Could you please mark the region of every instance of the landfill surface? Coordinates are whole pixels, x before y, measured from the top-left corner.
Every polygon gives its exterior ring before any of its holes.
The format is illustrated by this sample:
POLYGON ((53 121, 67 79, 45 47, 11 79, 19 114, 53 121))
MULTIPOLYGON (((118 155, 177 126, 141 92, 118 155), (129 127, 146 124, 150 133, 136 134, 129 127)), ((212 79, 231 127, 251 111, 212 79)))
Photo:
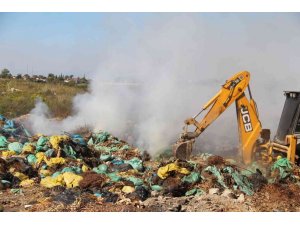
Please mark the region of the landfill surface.
POLYGON ((106 212, 119 211, 147 211, 164 212, 168 211, 187 212, 215 211, 219 212, 232 211, 300 211, 300 171, 298 166, 292 164, 285 158, 279 158, 273 164, 263 168, 255 162, 246 168, 232 160, 227 160, 220 156, 204 153, 194 156, 188 161, 180 161, 165 153, 152 159, 146 151, 141 151, 105 131, 66 133, 50 136, 39 134, 32 135, 19 121, 7 119, 0 115, 0 211, 49 211, 53 212, 78 211, 106 212))

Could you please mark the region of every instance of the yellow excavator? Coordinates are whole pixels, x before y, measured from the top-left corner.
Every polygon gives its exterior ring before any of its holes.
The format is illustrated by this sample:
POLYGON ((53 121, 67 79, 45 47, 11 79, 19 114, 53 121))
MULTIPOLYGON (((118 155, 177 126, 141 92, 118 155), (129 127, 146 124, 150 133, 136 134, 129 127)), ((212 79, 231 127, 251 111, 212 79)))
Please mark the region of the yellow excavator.
POLYGON ((277 133, 271 142, 269 129, 263 129, 260 121, 256 103, 252 97, 249 83, 250 81, 250 73, 245 70, 234 75, 223 84, 221 90, 203 106, 201 111, 195 117, 186 119, 184 128, 179 139, 173 146, 173 153, 176 158, 186 160, 190 158, 195 143, 195 139, 211 124, 235 101, 239 136, 240 143, 239 147, 242 161, 246 165, 258 160, 262 162, 269 163, 279 156, 285 157, 293 163, 299 163, 299 155, 300 145, 296 143, 300 136, 300 92, 289 91, 285 91, 286 100, 279 123, 277 133), (206 115, 199 121, 195 120, 199 115, 207 110, 206 115), (249 97, 246 96, 246 89, 248 89, 249 97), (191 132, 189 126, 194 126, 191 132))

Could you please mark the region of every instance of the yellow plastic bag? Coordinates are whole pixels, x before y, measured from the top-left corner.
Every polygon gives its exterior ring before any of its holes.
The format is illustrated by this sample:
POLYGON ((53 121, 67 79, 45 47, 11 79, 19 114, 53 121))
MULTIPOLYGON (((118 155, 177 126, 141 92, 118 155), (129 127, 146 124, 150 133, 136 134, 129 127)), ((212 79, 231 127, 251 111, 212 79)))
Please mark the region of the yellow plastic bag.
POLYGON ((20 182, 20 184, 21 187, 29 187, 33 185, 34 184, 34 180, 30 179, 27 179, 20 182))
POLYGON ((134 169, 130 169, 130 170, 122 172, 119 172, 118 175, 125 178, 130 176, 134 176, 139 174, 139 172, 138 171, 134 169))
POLYGON ((75 187, 79 186, 79 183, 83 178, 80 176, 70 172, 66 172, 62 174, 64 181, 68 189, 69 188, 75 187))
POLYGON ((44 159, 45 158, 46 158, 45 154, 43 152, 39 152, 35 155, 37 159, 37 164, 40 164, 44 159))
POLYGON ((89 167, 85 165, 82 166, 82 171, 85 172, 87 172, 89 169, 89 167))
POLYGON ((53 178, 50 176, 48 176, 42 179, 41 180, 40 184, 45 187, 50 188, 54 187, 55 186, 63 186, 65 184, 63 179, 63 175, 61 174, 59 175, 54 178, 53 178))
POLYGON ((28 176, 20 172, 17 172, 13 173, 14 176, 18 178, 22 181, 28 179, 28 176))
POLYGON ((51 175, 51 171, 42 169, 39 171, 39 174, 44 176, 47 177, 45 176, 50 176, 51 175))
POLYGON ((66 160, 65 159, 61 157, 51 158, 49 160, 45 157, 44 156, 44 161, 45 161, 47 165, 51 167, 55 165, 62 165, 66 163, 66 160))
POLYGON ((59 150, 60 148, 60 146, 59 146, 61 142, 68 140, 69 137, 66 135, 53 135, 55 136, 51 136, 49 140, 49 141, 52 146, 54 150, 59 150))
POLYGON ((122 191, 122 192, 126 193, 130 193, 134 192, 135 188, 130 186, 123 186, 122 191))
POLYGON ((9 151, 4 151, 0 152, 3 154, 1 154, 3 158, 4 156, 6 158, 16 154, 16 152, 15 151, 11 151, 7 150, 9 151))
POLYGON ((34 153, 35 149, 35 146, 31 144, 28 144, 24 145, 22 149, 22 153, 34 153))
POLYGON ((161 179, 165 179, 169 176, 169 172, 173 171, 177 171, 178 172, 186 175, 190 173, 191 172, 187 169, 179 166, 175 163, 170 163, 163 167, 161 167, 158 169, 157 174, 161 179))

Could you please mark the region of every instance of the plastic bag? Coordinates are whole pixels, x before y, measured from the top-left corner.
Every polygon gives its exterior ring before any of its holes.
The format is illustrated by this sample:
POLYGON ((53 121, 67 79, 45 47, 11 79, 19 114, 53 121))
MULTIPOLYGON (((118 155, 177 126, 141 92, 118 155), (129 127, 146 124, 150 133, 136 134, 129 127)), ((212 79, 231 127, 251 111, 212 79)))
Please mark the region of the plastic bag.
POLYGON ((133 168, 139 171, 142 171, 144 169, 142 160, 139 159, 135 157, 129 160, 125 160, 124 162, 131 165, 133 168))
POLYGON ((72 140, 76 143, 82 146, 86 146, 86 143, 84 139, 81 135, 77 134, 72 134, 74 135, 71 135, 72 140))
POLYGON ((76 153, 71 146, 69 146, 65 145, 63 149, 64 153, 65 151, 66 156, 71 158, 76 159, 76 153))
POLYGON ((31 154, 27 156, 27 160, 30 165, 34 165, 37 161, 37 159, 35 155, 31 154))
POLYGON ((5 136, 0 136, 0 150, 6 150, 9 143, 7 140, 5 136))
POLYGON ((82 171, 80 167, 73 166, 71 167, 66 167, 60 172, 64 173, 67 172, 71 172, 77 174, 83 173, 82 172, 82 171))
POLYGON ((23 153, 34 153, 35 151, 35 146, 31 143, 27 142, 23 145, 22 152, 23 153))
POLYGON ((20 182, 20 184, 21 187, 29 187, 33 185, 34 184, 34 180, 30 179, 27 179, 20 182))
POLYGON ((200 174, 196 172, 191 172, 190 174, 182 178, 182 182, 185 182, 193 184, 199 182, 201 178, 200 174))
POLYGON ((70 138, 66 135, 53 135, 55 136, 51 136, 49 140, 50 143, 54 150, 59 150, 60 148, 60 144, 64 141, 66 141, 70 138))
POLYGON ((79 183, 83 178, 80 176, 70 172, 65 172, 67 173, 63 173, 63 178, 65 183, 67 187, 67 188, 71 188, 79 186, 79 183))
POLYGON ((8 145, 8 149, 11 151, 13 151, 17 153, 18 154, 20 154, 22 151, 23 145, 21 143, 17 142, 12 142, 14 143, 11 143, 8 145))
POLYGON ((139 178, 132 176, 128 176, 130 177, 126 177, 125 180, 127 180, 131 182, 136 186, 144 185, 143 184, 143 180, 139 178))
POLYGON ((43 151, 47 150, 48 146, 46 145, 48 141, 48 138, 43 136, 40 136, 36 144, 36 152, 43 151))
POLYGON ((105 161, 109 161, 113 160, 114 157, 110 154, 101 154, 100 159, 100 160, 105 161))
POLYGON ((104 164, 102 164, 97 167, 93 168, 93 171, 99 174, 105 174, 107 172, 108 166, 104 164))
POLYGON ((220 171, 215 167, 217 166, 209 166, 205 168, 204 171, 208 171, 212 173, 212 175, 213 173, 216 178, 217 176, 218 183, 221 185, 225 188, 227 188, 227 187, 224 182, 224 178, 221 174, 220 171))
POLYGON ((1 151, 0 153, 2 157, 6 158, 11 156, 16 155, 16 152, 12 151, 1 151))
POLYGON ((60 157, 51 158, 48 160, 45 156, 44 160, 46 164, 50 167, 57 165, 62 165, 66 163, 66 160, 64 158, 60 157))
POLYGON ((131 193, 135 191, 135 188, 130 186, 123 186, 122 191, 122 192, 127 193, 131 193))
POLYGON ((94 134, 95 138, 95 144, 102 143, 108 140, 108 138, 110 135, 109 133, 104 131, 105 132, 102 132, 94 134))
POLYGON ((292 166, 290 162, 287 158, 282 158, 280 159, 279 159, 275 162, 274 163, 271 168, 271 171, 274 172, 275 170, 279 170, 279 179, 281 180, 287 178, 290 174, 291 176, 292 166))
POLYGON ((179 166, 175 163, 171 163, 159 168, 157 172, 157 174, 161 179, 165 179, 169 176, 169 172, 174 171, 176 171, 182 174, 186 174, 184 175, 190 174, 190 171, 187 169, 179 166))
POLYGON ((189 196, 193 195, 198 196, 205 194, 205 193, 206 192, 201 189, 196 188, 192 189, 186 192, 185 195, 185 196, 189 196))
POLYGON ((247 177, 241 174, 237 171, 233 169, 234 168, 228 166, 223 169, 224 172, 228 172, 232 177, 233 178, 235 183, 239 189, 243 192, 248 195, 253 195, 254 193, 252 186, 252 185, 249 181, 247 177))
POLYGON ((63 175, 61 174, 55 177, 48 176, 42 179, 41 180, 40 184, 45 187, 50 188, 54 187, 55 186, 60 186, 64 185, 63 175))

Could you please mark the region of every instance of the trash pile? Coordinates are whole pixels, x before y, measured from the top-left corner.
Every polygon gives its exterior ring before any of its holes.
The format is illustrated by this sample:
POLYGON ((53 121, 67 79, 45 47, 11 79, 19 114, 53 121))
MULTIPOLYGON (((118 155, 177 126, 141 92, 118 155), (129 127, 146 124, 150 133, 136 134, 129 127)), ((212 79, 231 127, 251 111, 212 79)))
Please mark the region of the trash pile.
MULTIPOLYGON (((66 133, 58 135, 48 136, 41 134, 31 135, 23 126, 0 116, 2 122, 0 134, 0 189, 5 189, 15 193, 21 192, 22 188, 38 185, 51 189, 63 186, 63 190, 75 189, 82 193, 90 193, 106 202, 137 201, 143 201, 152 196, 170 196, 174 197, 187 196, 199 196, 210 192, 214 189, 219 191, 230 190, 235 194, 252 195, 263 186, 269 182, 259 170, 250 173, 227 161, 223 157, 207 154, 203 154, 193 157, 191 161, 183 161, 172 159, 168 161, 150 161, 150 157, 146 152, 142 152, 105 131, 89 132, 84 135, 66 133)), ((292 174, 292 167, 286 159, 280 159, 272 166, 273 178, 272 182, 292 178, 297 179, 300 178, 292 174)))

